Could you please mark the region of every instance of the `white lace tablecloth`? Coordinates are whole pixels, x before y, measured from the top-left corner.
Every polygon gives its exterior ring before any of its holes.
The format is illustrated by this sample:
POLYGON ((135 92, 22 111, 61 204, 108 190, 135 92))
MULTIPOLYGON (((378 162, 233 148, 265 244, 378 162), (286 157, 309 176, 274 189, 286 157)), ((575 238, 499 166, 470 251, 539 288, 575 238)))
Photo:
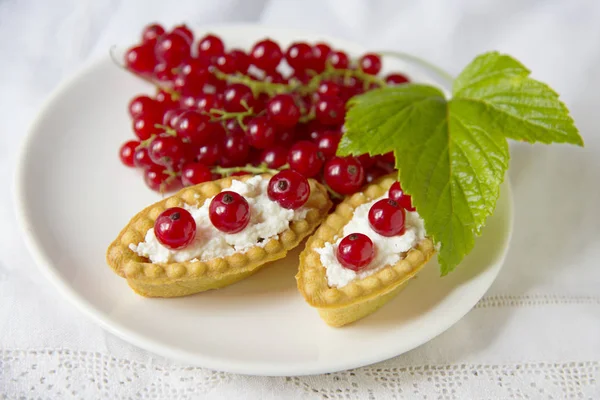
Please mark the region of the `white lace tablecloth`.
POLYGON ((117 0, 1 0, 0 11, 0 182, 4 188, 0 193, 0 399, 221 399, 244 398, 271 399, 293 398, 332 399, 465 399, 469 398, 600 399, 600 169, 600 22, 600 1, 505 0, 372 1, 350 0, 257 1, 235 0, 135 1, 117 0), (514 187, 516 211, 515 232, 506 264, 489 292, 468 315, 438 338, 402 356, 364 368, 319 376, 278 378, 241 376, 178 364, 136 348, 99 329, 64 300, 38 273, 17 231, 10 190, 18 146, 44 97, 88 58, 108 49, 111 44, 135 40, 144 24, 157 19, 168 25, 185 20, 198 26, 223 22, 260 21, 271 25, 310 29, 360 42, 375 49, 396 49, 422 56, 456 74, 476 54, 493 48, 511 53, 532 69, 536 77, 556 87, 572 110, 586 142, 586 148, 513 145, 510 175, 514 187))

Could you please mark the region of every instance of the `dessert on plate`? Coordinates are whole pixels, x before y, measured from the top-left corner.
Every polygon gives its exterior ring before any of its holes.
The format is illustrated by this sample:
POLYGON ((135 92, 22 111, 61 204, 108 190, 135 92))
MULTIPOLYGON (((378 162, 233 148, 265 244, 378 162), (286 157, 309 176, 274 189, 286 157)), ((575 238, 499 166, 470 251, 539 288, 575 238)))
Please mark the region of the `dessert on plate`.
POLYGON ((131 219, 107 250, 107 261, 110 267, 127 282, 136 293, 150 297, 178 297, 230 285, 252 274, 270 262, 285 257, 287 252, 300 244, 325 218, 331 206, 326 189, 316 181, 307 179, 288 169, 276 174, 249 175, 225 178, 185 188, 173 195, 144 209, 131 219))
MULTIPOLYGON (((342 326, 367 316, 392 299, 437 251, 442 276, 452 271, 472 249, 488 218, 493 212, 509 161, 508 138, 528 142, 584 144, 565 106, 548 86, 529 77, 530 71, 514 58, 497 52, 484 53, 473 60, 455 79, 425 62, 418 63, 453 82, 450 94, 433 85, 412 82, 405 74, 384 69, 382 54, 368 53, 355 57, 326 43, 291 42, 282 47, 277 41, 264 37, 245 50, 227 47, 220 37, 209 33, 199 38, 184 24, 167 31, 159 23, 145 26, 140 42, 126 51, 122 67, 155 86, 155 95, 138 95, 128 104, 135 138, 124 143, 118 151, 123 165, 139 169, 150 188, 163 193, 185 186, 178 194, 147 208, 134 217, 107 251, 108 264, 138 293, 148 296, 181 296, 234 283, 285 254, 318 227, 301 255, 297 281, 300 292, 330 326, 342 326), (327 216, 331 203, 329 196, 341 202, 333 214, 327 216), (396 178, 415 199, 416 209, 396 178), (263 174, 231 178, 238 173, 263 174)), ((412 56, 395 55, 403 60, 413 60, 412 56)))
POLYGON ((410 197, 403 193, 393 174, 379 179, 360 192, 346 198, 308 240, 305 250, 301 253, 299 271, 296 277, 299 290, 309 304, 317 309, 322 319, 331 326, 343 326, 369 315, 396 296, 410 279, 422 268, 435 252, 433 242, 426 235, 423 221, 412 206, 410 197))

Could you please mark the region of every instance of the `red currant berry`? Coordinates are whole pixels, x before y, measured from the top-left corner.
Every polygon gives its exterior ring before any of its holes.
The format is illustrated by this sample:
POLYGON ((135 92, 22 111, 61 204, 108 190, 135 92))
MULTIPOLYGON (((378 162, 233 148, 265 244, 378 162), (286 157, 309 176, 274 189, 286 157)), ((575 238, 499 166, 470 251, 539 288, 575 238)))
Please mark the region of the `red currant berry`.
POLYGON ((292 146, 288 155, 288 162, 291 168, 308 178, 315 176, 320 171, 323 164, 322 155, 319 153, 318 148, 314 143, 307 141, 299 141, 292 146))
POLYGON ((209 217, 213 225, 219 230, 226 233, 236 233, 242 231, 248 224, 250 220, 250 208, 246 199, 239 194, 231 191, 223 191, 215 196, 212 200, 209 206, 209 217))
POLYGON ((179 104, 182 109, 187 110, 192 110, 196 109, 197 101, 196 97, 192 95, 183 95, 179 100, 179 104))
POLYGON ((287 161, 287 157, 288 151, 285 147, 281 146, 275 146, 264 150, 260 155, 259 160, 260 163, 264 163, 268 168, 272 169, 276 169, 284 165, 287 161))
POLYGON ((237 70, 236 59, 231 55, 226 53, 219 56, 215 58, 215 65, 217 69, 226 74, 234 74, 237 70))
POLYGON ((342 99, 337 97, 321 96, 317 102, 315 110, 316 112, 316 119, 323 124, 328 125, 340 125, 344 122, 345 112, 345 105, 342 99))
POLYGON ((393 73, 386 76, 385 80, 388 85, 397 85, 410 82, 410 81, 405 75, 397 73, 393 73))
POLYGON ((331 51, 328 56, 328 61, 333 68, 338 69, 347 69, 349 64, 349 58, 347 54, 345 52, 341 51, 331 51))
POLYGON ((365 183, 368 184, 372 183, 374 181, 378 178, 388 173, 384 170, 378 167, 373 167, 366 170, 365 177, 365 183))
POLYGON ((218 57, 224 53, 224 44, 220 38, 212 34, 208 34, 199 40, 197 47, 199 55, 210 58, 214 57, 218 57))
POLYGON ((205 60, 201 58, 192 58, 187 60, 181 65, 180 70, 180 75, 187 77, 193 77, 186 80, 189 82, 200 83, 204 84, 208 79, 211 75, 209 70, 210 64, 205 60))
POLYGON ((207 166, 211 166, 216 164, 220 157, 221 152, 221 148, 220 144, 218 140, 214 140, 209 143, 199 147, 198 152, 196 157, 196 161, 207 166))
POLYGON ((324 178, 327 185, 336 192, 343 195, 348 195, 356 192, 361 188, 364 183, 365 175, 363 167, 357 159, 353 157, 335 157, 326 163, 324 173, 324 178))
POLYGON ((328 59, 331 49, 327 44, 322 43, 318 43, 313 46, 313 67, 316 72, 322 72, 325 68, 326 63, 328 59))
POLYGON ((142 45, 140 46, 132 47, 125 53, 125 64, 126 68, 137 74, 149 74, 153 73, 156 64, 156 60, 153 48, 151 45, 142 45))
POLYGON ((215 76, 216 75, 211 75, 204 90, 208 93, 215 93, 221 95, 222 95, 224 91, 227 86, 227 82, 226 80, 222 80, 215 76))
POLYGON ((186 111, 178 116, 176 128, 177 134, 181 139, 182 141, 191 143, 198 146, 206 144, 212 136, 212 132, 211 129, 213 125, 210 121, 210 117, 195 111, 186 111))
POLYGON ((372 75, 377 75, 380 71, 382 66, 381 59, 377 54, 369 53, 363 55, 359 60, 359 65, 361 70, 367 74, 372 75))
POLYGON ((184 96, 188 95, 194 97, 202 92, 205 84, 207 83, 207 80, 198 80, 192 76, 187 76, 179 74, 175 78, 173 82, 173 90, 184 96))
POLYGON ((173 97, 171 93, 166 91, 162 89, 159 89, 154 99, 158 104, 163 106, 163 109, 167 109, 176 108, 178 104, 178 103, 173 97))
POLYGON ((275 71, 270 71, 265 74, 264 81, 267 82, 272 83, 283 84, 287 83, 287 81, 283 76, 282 74, 277 71, 273 70, 275 71))
POLYGON ((162 106, 158 104, 155 100, 145 95, 140 95, 135 97, 130 101, 128 109, 129 109, 129 113, 132 118, 135 118, 143 114, 158 114, 162 113, 162 106))
POLYGON ((261 157, 262 151, 261 149, 253 148, 253 146, 250 150, 248 158, 248 163, 256 166, 261 164, 261 157))
POLYGON ((221 123, 216 121, 211 123, 212 140, 210 141, 221 141, 225 138, 226 134, 226 130, 225 129, 221 123))
POLYGON ((322 135, 321 135, 317 142, 318 149, 322 153, 325 158, 330 158, 334 156, 337 150, 339 142, 340 142, 341 136, 338 132, 332 131, 327 131, 322 135))
POLYGON ((389 152, 379 156, 382 161, 392 164, 395 164, 395 157, 393 152, 389 152))
POLYGON ((196 97, 197 101, 196 107, 199 111, 207 113, 214 109, 223 109, 223 99, 221 95, 213 93, 203 93, 196 97))
POLYGON ((196 222, 190 213, 185 209, 178 207, 173 207, 162 212, 155 221, 154 230, 157 240, 166 247, 173 250, 181 249, 189 245, 194 239, 196 235, 196 222))
POLYGON ((222 147, 223 151, 220 163, 223 167, 231 167, 245 165, 247 161, 250 149, 247 140, 243 134, 235 134, 226 137, 222 147))
POLYGON ((174 128, 177 126, 177 122, 179 117, 185 110, 181 109, 168 109, 163 115, 162 124, 169 127, 174 128))
POLYGON ((136 167, 143 168, 147 168, 155 165, 151 159, 149 155, 147 147, 138 147, 134 152, 133 158, 133 162, 136 167))
POLYGON ((264 149, 274 144, 276 132, 275 125, 266 117, 261 116, 251 119, 247 125, 246 136, 250 145, 258 149, 264 149))
POLYGON ((364 82, 360 79, 356 77, 350 77, 345 80, 343 89, 341 94, 345 101, 346 100, 352 97, 364 93, 364 82))
POLYGON ((290 79, 294 79, 305 85, 309 83, 311 79, 311 75, 309 74, 305 71, 293 71, 295 72, 291 75, 290 79))
POLYGON ((288 94, 280 94, 273 97, 267 104, 267 113, 269 116, 277 126, 285 129, 294 127, 298 123, 300 116, 300 111, 292 96, 288 94))
POLYGON ((283 131, 279 130, 278 129, 278 134, 275 142, 277 146, 278 145, 281 146, 287 149, 295 142, 296 138, 296 134, 294 130, 292 129, 288 129, 283 131))
POLYGON ((322 81, 319 85, 316 92, 320 97, 322 95, 327 96, 331 96, 336 97, 341 95, 342 91, 342 89, 340 85, 335 82, 331 81, 322 81))
POLYGON ((389 237, 403 234, 405 227, 405 212, 396 201, 388 198, 389 199, 382 199, 373 204, 370 209, 368 215, 369 224, 374 231, 383 236, 389 237))
POLYGON ((144 180, 148 187, 153 190, 162 193, 171 191, 175 189, 179 186, 178 180, 174 177, 168 174, 163 166, 156 165, 152 165, 145 169, 144 174, 144 180))
POLYGON ((376 167, 380 168, 381 170, 385 171, 385 174, 388 174, 393 172, 396 171, 393 164, 388 163, 380 160, 377 160, 376 165, 376 167))
POLYGON ((209 167, 201 163, 190 163, 183 166, 181 172, 182 182, 184 186, 192 186, 204 182, 212 180, 212 173, 209 167))
POLYGON ((226 132, 228 132, 231 134, 239 134, 244 135, 243 129, 241 128, 237 119, 233 118, 231 119, 226 120, 225 125, 226 132))
POLYGON ((298 137, 302 139, 309 140, 317 143, 318 141, 324 133, 330 130, 329 128, 323 125, 317 120, 312 120, 305 124, 299 124, 296 129, 298 137))
POLYGON ((356 271, 359 271, 368 266, 375 256, 375 248, 373 243, 369 237, 360 233, 352 233, 342 239, 338 246, 336 257, 343 267, 356 271))
POLYGON ((282 58, 282 52, 278 44, 269 39, 265 39, 256 43, 253 47, 250 55, 252 63, 257 67, 265 71, 271 71, 276 69, 282 58))
POLYGON ((182 63, 185 60, 190 57, 190 44, 187 39, 187 38, 177 33, 170 32, 164 35, 159 38, 156 44, 155 50, 157 59, 166 63, 168 66, 175 67, 182 63))
POLYGON ((260 114, 264 110, 266 113, 266 106, 269 100, 270 100, 270 96, 266 93, 260 93, 256 99, 255 100, 255 104, 253 108, 255 114, 260 114))
POLYGON ((142 43, 154 45, 160 36, 165 33, 165 29, 161 25, 157 23, 147 25, 142 32, 142 43))
POLYGON ((194 35, 193 33, 186 24, 182 24, 182 25, 175 26, 172 30, 173 33, 176 33, 182 36, 187 39, 188 43, 192 44, 194 40, 194 35))
POLYGON ((282 207, 288 209, 297 209, 306 203, 310 195, 310 186, 307 179, 297 172, 290 170, 285 170, 277 173, 269 181, 267 193, 270 200, 276 202, 282 207))
POLYGON ((237 49, 233 49, 228 53, 233 59, 236 67, 236 71, 245 74, 247 73, 250 62, 250 57, 242 50, 237 49))
POLYGON ((311 46, 306 43, 302 42, 297 42, 291 44, 287 50, 285 56, 287 62, 294 70, 299 71, 303 71, 309 69, 313 69, 313 50, 311 46))
POLYGON ((376 159, 370 156, 370 155, 366 153, 357 157, 358 160, 366 171, 367 169, 371 168, 375 163, 376 159))
POLYGON ((151 159, 156 164, 176 170, 177 170, 186 162, 188 155, 186 148, 183 143, 179 138, 171 136, 159 136, 152 140, 148 151, 151 159))
POLYGON ((173 68, 169 66, 166 63, 162 62, 156 65, 153 72, 154 77, 159 81, 169 83, 175 79, 175 73, 173 72, 173 68))
POLYGON ((412 205, 412 201, 411 196, 405 193, 402 189, 399 182, 395 182, 390 188, 388 194, 389 198, 397 202, 400 207, 408 211, 414 212, 416 209, 412 205))
POLYGON ((138 147, 140 143, 139 141, 132 140, 124 143, 121 147, 119 151, 121 162, 125 165, 129 167, 135 167, 134 160, 134 156, 136 148, 138 147))
POLYGON ((157 132, 157 129, 155 128, 155 124, 160 124, 162 121, 162 116, 160 117, 154 114, 143 114, 133 119, 133 130, 137 137, 141 140, 145 140, 149 138, 153 134, 157 132))
POLYGON ((231 112, 240 112, 244 111, 249 107, 253 107, 255 102, 253 94, 251 90, 248 86, 241 84, 231 84, 225 89, 224 96, 224 110, 231 112))

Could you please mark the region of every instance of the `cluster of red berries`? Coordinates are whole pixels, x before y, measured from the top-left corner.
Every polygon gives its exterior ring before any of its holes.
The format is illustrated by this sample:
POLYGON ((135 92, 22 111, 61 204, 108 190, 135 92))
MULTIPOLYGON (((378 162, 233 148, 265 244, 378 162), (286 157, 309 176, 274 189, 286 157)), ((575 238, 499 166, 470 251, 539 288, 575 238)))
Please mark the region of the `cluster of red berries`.
MULTIPOLYGON (((415 211, 410 196, 404 193, 399 183, 395 182, 390 188, 388 192, 388 198, 382 199, 374 203, 369 210, 368 217, 370 227, 379 234, 386 237, 390 237, 404 234, 405 228, 405 211, 415 211)), ((375 256, 376 249, 374 244, 368 236, 361 233, 352 233, 343 238, 338 246, 337 253, 337 259, 345 268, 360 271, 369 265, 375 256)))
MULTIPOLYGON (((209 218, 214 227, 222 232, 231 234, 240 232, 246 228, 249 223, 251 215, 248 201, 240 194, 230 191, 223 191, 216 195, 209 204, 209 218)), ((193 242, 196 234, 196 223, 189 211, 179 207, 174 207, 166 210, 156 219, 154 227, 157 240, 165 246, 173 250, 181 249, 193 242)), ((310 195, 310 187, 307 179, 297 172, 290 170, 284 170, 274 175, 269 181, 267 193, 270 200, 278 203, 281 207, 289 209, 296 209, 305 204, 310 195)))
POLYGON ((284 50, 270 38, 257 42, 248 53, 240 49, 227 49, 219 37, 210 34, 196 40, 188 26, 180 25, 167 32, 161 25, 153 24, 143 29, 141 43, 129 49, 125 56, 125 67, 137 75, 154 83, 158 88, 154 95, 138 95, 130 101, 129 110, 136 139, 127 142, 121 147, 120 156, 124 165, 142 168, 147 185, 155 190, 166 191, 218 178, 225 168, 262 165, 270 169, 290 168, 308 178, 315 177, 341 196, 354 193, 366 183, 394 169, 394 155, 348 157, 342 158, 334 156, 341 137, 347 101, 354 96, 380 86, 408 82, 402 74, 390 74, 384 78, 378 77, 383 63, 377 54, 365 54, 357 60, 351 60, 345 52, 333 49, 326 43, 310 44, 296 41, 284 50))

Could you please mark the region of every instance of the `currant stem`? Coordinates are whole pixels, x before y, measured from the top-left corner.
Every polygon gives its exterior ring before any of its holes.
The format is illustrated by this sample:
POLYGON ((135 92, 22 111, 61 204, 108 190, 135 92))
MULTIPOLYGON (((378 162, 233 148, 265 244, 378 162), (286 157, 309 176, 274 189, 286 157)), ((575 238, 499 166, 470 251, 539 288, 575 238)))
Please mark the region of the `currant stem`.
POLYGON ((311 108, 309 112, 308 113, 302 112, 302 114, 298 121, 301 123, 305 123, 315 119, 316 115, 314 108, 311 108))
POLYGON ((350 79, 354 77, 363 80, 365 90, 370 84, 374 84, 380 87, 387 86, 384 80, 374 75, 367 74, 359 69, 336 69, 327 64, 325 71, 312 77, 308 84, 300 87, 298 91, 302 94, 308 94, 317 90, 320 83, 324 80, 336 77, 342 77, 345 84, 348 84, 350 79))
POLYGON ((240 83, 249 87, 255 98, 260 93, 267 93, 272 95, 276 94, 285 93, 291 91, 291 85, 287 84, 283 84, 261 81, 254 80, 247 75, 236 73, 238 74, 227 74, 215 69, 214 73, 217 78, 228 82, 229 83, 240 83))
POLYGON ((211 172, 227 176, 234 173, 239 172, 246 172, 256 174, 270 173, 274 174, 284 169, 290 168, 289 167, 288 163, 279 168, 275 169, 268 168, 266 164, 262 163, 261 165, 255 166, 251 164, 247 164, 246 166, 234 167, 226 168, 218 166, 213 168, 211 172))
POLYGON ((219 109, 210 109, 208 113, 204 113, 211 117, 211 121, 222 121, 235 118, 242 129, 245 131, 247 127, 246 126, 243 121, 245 117, 250 116, 255 116, 254 110, 242 99, 241 103, 247 111, 237 112, 229 112, 219 109))
POLYGON ((139 148, 144 148, 148 147, 151 143, 156 137, 157 136, 156 134, 152 134, 149 138, 142 141, 140 143, 137 147, 136 149, 139 148))
POLYGON ((179 172, 177 172, 167 169, 166 169, 162 172, 167 175, 168 175, 167 179, 160 184, 159 193, 164 196, 166 193, 166 188, 176 179, 181 175, 179 172))
POLYGON ((215 76, 230 83, 240 83, 249 87, 255 96, 260 93, 266 93, 272 96, 277 94, 297 92, 303 95, 309 94, 317 90, 320 83, 324 80, 336 77, 343 77, 345 84, 353 77, 361 79, 364 83, 365 89, 373 83, 379 87, 386 86, 386 82, 377 76, 368 74, 359 69, 335 69, 328 63, 324 72, 318 73, 311 71, 313 75, 309 82, 305 84, 297 80, 293 79, 287 84, 253 80, 250 76, 238 73, 234 74, 226 74, 217 70, 214 71, 215 76))
POLYGON ((176 130, 168 126, 160 124, 155 124, 154 126, 155 128, 164 130, 164 134, 165 132, 167 135, 176 137, 177 135, 177 134, 176 130))

